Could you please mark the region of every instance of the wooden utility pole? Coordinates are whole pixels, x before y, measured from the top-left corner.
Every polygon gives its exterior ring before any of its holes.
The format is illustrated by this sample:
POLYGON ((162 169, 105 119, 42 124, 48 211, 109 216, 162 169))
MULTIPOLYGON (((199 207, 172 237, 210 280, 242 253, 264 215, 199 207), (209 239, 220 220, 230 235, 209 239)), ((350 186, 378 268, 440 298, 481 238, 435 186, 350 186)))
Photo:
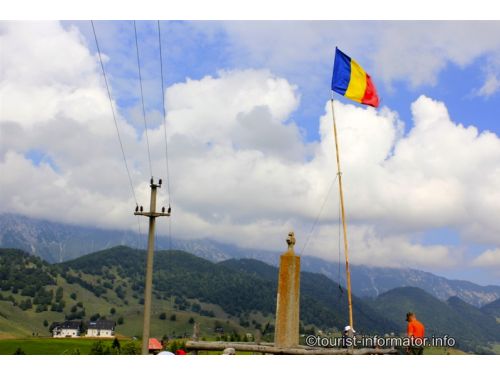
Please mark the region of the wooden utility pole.
POLYGON ((349 321, 350 326, 352 331, 354 331, 353 313, 352 305, 351 286, 350 270, 349 265, 348 250, 347 229, 345 217, 344 200, 342 184, 342 175, 340 165, 339 148, 338 146, 337 131, 334 110, 334 102, 332 97, 331 101, 331 105, 333 124, 334 137, 336 150, 336 156, 338 176, 339 185, 339 189, 341 209, 341 213, 343 228, 344 250, 345 254, 346 268, 346 278, 348 297, 349 321))
POLYGON ((170 206, 167 212, 165 212, 165 208, 162 206, 162 212, 156 212, 156 200, 157 188, 161 188, 162 181, 160 178, 158 184, 155 184, 153 178, 151 178, 150 183, 151 190, 150 207, 150 212, 143 212, 143 207, 141 206, 136 208, 134 215, 140 215, 149 217, 149 224, 148 243, 147 256, 146 275, 144 297, 144 317, 143 326, 142 349, 142 354, 145 355, 149 353, 148 347, 150 334, 150 322, 151 312, 152 290, 153 262, 155 232, 155 218, 162 216, 170 216, 170 206))

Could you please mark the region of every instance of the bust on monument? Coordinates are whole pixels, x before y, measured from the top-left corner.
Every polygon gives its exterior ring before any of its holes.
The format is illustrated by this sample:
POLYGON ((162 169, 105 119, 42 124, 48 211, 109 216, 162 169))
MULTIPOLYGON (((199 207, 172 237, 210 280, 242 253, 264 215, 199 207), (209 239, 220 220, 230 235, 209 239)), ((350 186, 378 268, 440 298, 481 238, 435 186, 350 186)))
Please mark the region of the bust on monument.
POLYGON ((293 230, 292 232, 289 232, 286 242, 288 244, 288 248, 287 253, 295 254, 294 253, 294 246, 296 242, 294 235, 294 234, 293 230))

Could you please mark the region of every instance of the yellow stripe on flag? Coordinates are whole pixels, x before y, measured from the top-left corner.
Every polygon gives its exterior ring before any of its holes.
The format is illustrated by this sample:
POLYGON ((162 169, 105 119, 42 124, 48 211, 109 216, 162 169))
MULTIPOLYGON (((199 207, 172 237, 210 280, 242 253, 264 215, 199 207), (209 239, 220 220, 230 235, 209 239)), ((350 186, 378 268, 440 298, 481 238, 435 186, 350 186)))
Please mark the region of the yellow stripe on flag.
POLYGON ((364 96, 367 84, 366 79, 366 74, 362 67, 358 64, 355 60, 351 59, 351 71, 349 85, 345 93, 345 97, 349 98, 355 101, 360 102, 364 96))

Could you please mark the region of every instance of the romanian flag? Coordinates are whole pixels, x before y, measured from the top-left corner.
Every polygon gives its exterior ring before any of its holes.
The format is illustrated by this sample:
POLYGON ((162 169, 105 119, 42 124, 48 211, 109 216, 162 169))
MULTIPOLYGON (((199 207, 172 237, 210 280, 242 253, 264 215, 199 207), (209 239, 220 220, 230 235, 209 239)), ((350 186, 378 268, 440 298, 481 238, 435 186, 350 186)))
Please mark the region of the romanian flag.
POLYGON ((332 82, 332 90, 348 98, 357 102, 375 107, 378 107, 379 103, 379 99, 374 85, 370 77, 356 61, 345 54, 336 47, 336 51, 334 64, 332 82))

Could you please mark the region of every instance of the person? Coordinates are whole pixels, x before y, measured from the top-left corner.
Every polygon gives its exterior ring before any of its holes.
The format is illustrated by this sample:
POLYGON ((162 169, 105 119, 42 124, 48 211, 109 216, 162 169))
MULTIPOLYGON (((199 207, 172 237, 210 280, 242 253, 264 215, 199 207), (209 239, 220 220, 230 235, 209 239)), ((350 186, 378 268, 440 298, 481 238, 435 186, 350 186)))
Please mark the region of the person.
POLYGON ((231 347, 229 347, 224 349, 222 354, 225 355, 235 355, 235 349, 231 347))
POLYGON ((408 322, 407 327, 407 336, 411 338, 410 346, 406 349, 408 354, 417 355, 422 355, 424 349, 423 342, 418 342, 419 340, 416 342, 412 341, 417 338, 423 340, 424 340, 425 331, 425 327, 421 322, 417 320, 415 313, 409 311, 406 315, 406 321, 408 322))
POLYGON ((355 331, 351 326, 347 325, 347 327, 346 325, 342 334, 342 347, 345 348, 353 346, 353 342, 355 335, 356 332, 355 331))

